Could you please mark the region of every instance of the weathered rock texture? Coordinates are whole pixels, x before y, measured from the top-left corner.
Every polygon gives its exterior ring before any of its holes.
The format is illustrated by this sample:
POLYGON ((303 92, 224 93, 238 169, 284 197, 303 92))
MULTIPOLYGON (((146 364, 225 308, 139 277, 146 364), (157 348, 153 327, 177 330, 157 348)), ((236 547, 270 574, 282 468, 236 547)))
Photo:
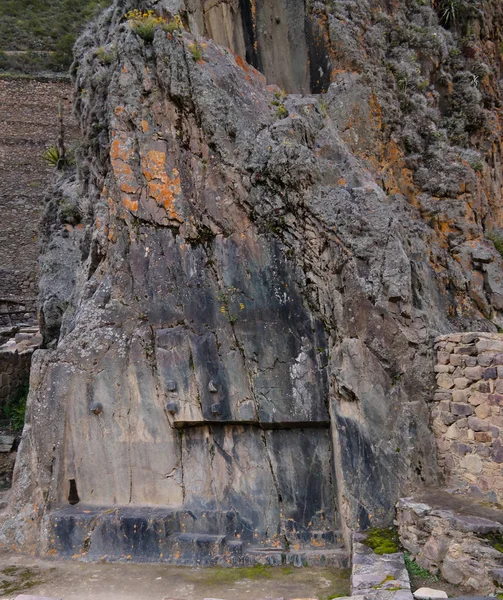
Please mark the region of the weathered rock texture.
POLYGON ((72 89, 69 81, 26 79, 13 79, 1 77, 0 82, 0 103, 2 107, 0 122, 3 131, 0 140, 0 196, 1 216, 0 239, 0 327, 36 322, 36 301, 38 290, 39 223, 44 210, 44 198, 53 181, 53 169, 46 164, 43 158, 45 149, 56 142, 58 127, 58 101, 62 101, 68 143, 75 138, 75 123, 71 117, 71 103, 72 89))
POLYGON ((503 527, 501 511, 475 502, 471 499, 457 496, 435 490, 429 490, 412 498, 401 499, 397 506, 397 521, 401 542, 420 566, 471 593, 479 594, 500 593, 503 586, 503 553, 496 548, 502 539, 503 527))
POLYGON ((503 503, 503 476, 501 470, 503 459, 503 415, 500 410, 503 405, 503 334, 465 333, 441 336, 436 342, 437 356, 437 387, 433 412, 433 429, 436 439, 439 464, 443 469, 447 485, 469 490, 473 493, 492 502, 503 503))
MULTIPOLYGON (((59 551, 50 532, 62 506, 68 520, 97 505, 128 516, 114 521, 118 539, 133 528, 135 506, 161 507, 166 514, 199 516, 193 535, 226 535, 233 544, 242 527, 259 548, 315 548, 319 538, 337 541, 341 527, 347 541, 350 529, 391 521, 396 499, 419 484, 437 481, 434 439, 428 425, 433 384, 431 341, 439 333, 465 328, 495 331, 500 319, 500 256, 492 242, 484 239, 485 227, 500 227, 500 192, 498 112, 482 106, 483 91, 499 102, 497 53, 486 41, 491 26, 499 40, 500 4, 494 4, 494 27, 479 12, 469 19, 479 24, 472 54, 456 53, 461 33, 442 29, 433 10, 421 2, 336 2, 330 10, 315 3, 302 10, 273 4, 251 5, 251 27, 243 25, 243 41, 222 39, 238 19, 246 20, 242 5, 186 6, 160 2, 151 5, 162 15, 180 14, 193 31, 168 33, 158 26, 152 44, 137 36, 123 17, 126 11, 141 4, 119 0, 76 46, 75 81, 77 110, 85 137, 76 177, 60 181, 44 222, 43 284, 40 302, 46 349, 35 354, 28 414, 18 459, 9 515, 5 515, 1 535, 19 548, 59 551), (322 95, 285 95, 276 85, 281 73, 292 82, 289 91, 321 90, 295 68, 307 70, 306 22, 323 21, 331 84, 322 95), (288 45, 257 41, 264 15, 279 15, 279 23, 301 31, 288 45), (63 194, 72 198, 83 214, 84 229, 64 236, 56 200, 63 194), (197 33, 208 33, 239 51, 254 49, 269 80, 234 53, 197 33), (479 53, 495 69, 471 86, 470 69, 479 53), (210 511, 217 526, 228 513, 231 530, 214 531, 202 515, 210 511), (474 123, 474 113, 493 131, 489 137, 474 123), (466 290, 476 280, 476 297, 466 290), (300 54, 288 53, 293 42, 300 54)), ((92 526, 86 539, 75 529, 83 555, 100 546, 92 526)), ((164 536, 179 535, 164 522, 164 536)))

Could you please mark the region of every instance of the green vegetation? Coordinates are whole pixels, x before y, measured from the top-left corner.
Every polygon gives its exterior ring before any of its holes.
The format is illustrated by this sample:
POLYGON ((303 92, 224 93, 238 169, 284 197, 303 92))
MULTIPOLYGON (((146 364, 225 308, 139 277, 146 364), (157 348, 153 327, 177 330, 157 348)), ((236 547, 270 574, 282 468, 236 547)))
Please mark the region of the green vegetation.
POLYGON ((363 543, 372 549, 377 554, 388 554, 398 552, 400 549, 400 545, 398 533, 395 528, 375 528, 367 531, 367 538, 363 543))
POLYGON ((499 552, 503 554, 503 534, 495 532, 493 532, 480 536, 489 542, 491 546, 499 552))
POLYGON ((197 42, 194 43, 189 45, 188 48, 192 56, 192 57, 196 62, 202 59, 203 54, 201 45, 197 42))
POLYGON ((278 118, 282 119, 288 117, 289 114, 284 104, 280 104, 277 108, 275 113, 278 118))
POLYGON ((409 553, 405 551, 404 555, 405 565, 410 576, 426 579, 429 579, 433 581, 437 581, 438 579, 437 575, 432 575, 428 570, 421 567, 417 563, 414 559, 412 559, 409 553))
POLYGON ((496 249, 500 254, 503 258, 503 236, 501 236, 493 232, 490 232, 486 234, 486 238, 492 241, 496 249))
POLYGON ((1 407, 0 418, 7 421, 12 430, 16 431, 20 431, 23 429, 25 417, 27 400, 29 389, 29 384, 27 380, 19 389, 15 397, 1 407))
POLYGON ((458 16, 460 5, 459 0, 443 0, 440 4, 440 8, 439 12, 440 22, 446 27, 452 27, 456 22, 458 16))
POLYGON ((77 37, 89 21, 110 4, 112 0, 1 0, 0 5, 0 70, 9 72, 33 74, 42 71, 67 71, 72 61, 72 48, 77 37))
POLYGON ((162 17, 157 15, 153 10, 142 11, 135 9, 127 13, 125 16, 133 32, 145 41, 149 43, 153 41, 156 29, 162 25, 163 21, 162 17))
MULTIPOLYGON (((238 321, 238 314, 231 314, 231 304, 235 300, 236 294, 239 294, 240 292, 236 287, 230 287, 225 290, 217 294, 217 298, 222 304, 220 310, 221 313, 225 315, 230 323, 233 324, 238 321)), ((242 302, 239 302, 239 310, 244 310, 245 306, 242 302)))

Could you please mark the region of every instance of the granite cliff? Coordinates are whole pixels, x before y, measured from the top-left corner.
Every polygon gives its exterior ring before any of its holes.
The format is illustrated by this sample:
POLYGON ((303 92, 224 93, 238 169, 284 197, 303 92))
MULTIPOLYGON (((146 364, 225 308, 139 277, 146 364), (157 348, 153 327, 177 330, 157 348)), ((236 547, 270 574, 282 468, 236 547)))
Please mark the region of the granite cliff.
POLYGON ((502 258, 497 248, 502 230, 501 124, 503 8, 500 3, 401 1, 265 2, 137 2, 117 0, 77 42, 73 70, 76 109, 84 136, 76 173, 69 170, 57 181, 44 217, 40 309, 45 346, 33 359, 29 405, 9 507, 3 516, 2 539, 20 549, 89 557, 158 559, 190 563, 208 559, 233 563, 286 552, 293 562, 331 559, 341 565, 350 530, 390 522, 398 497, 439 479, 428 405, 433 396, 432 338, 454 330, 496 331, 503 326, 502 258), (157 26, 152 40, 137 34, 123 15, 134 8, 151 9, 168 25, 178 14, 185 27, 157 26), (72 224, 81 221, 85 228, 66 227, 60 200, 75 207, 72 224), (135 539, 137 528, 147 532, 130 553, 120 538, 135 539))

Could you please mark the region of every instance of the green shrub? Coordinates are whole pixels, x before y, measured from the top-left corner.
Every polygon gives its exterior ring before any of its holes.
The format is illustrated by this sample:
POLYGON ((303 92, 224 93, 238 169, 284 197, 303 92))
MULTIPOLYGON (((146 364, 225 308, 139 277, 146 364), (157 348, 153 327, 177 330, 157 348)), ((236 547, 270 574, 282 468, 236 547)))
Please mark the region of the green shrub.
POLYGON ((277 108, 275 112, 276 116, 281 119, 288 117, 289 114, 284 104, 280 104, 277 108))
POLYGON ((51 146, 43 153, 43 157, 47 164, 52 167, 59 167, 61 159, 59 148, 55 147, 56 146, 51 146))
POLYGON ((183 31, 183 24, 181 19, 179 15, 175 15, 170 21, 163 23, 162 27, 164 31, 171 34, 183 31))
POLYGON ((163 20, 161 16, 156 15, 154 10, 141 11, 137 9, 135 9, 128 12, 125 16, 130 27, 133 32, 145 41, 149 43, 153 41, 156 29, 163 24, 163 20))
POLYGON ((202 59, 203 53, 202 55, 202 50, 201 45, 197 42, 194 43, 189 45, 188 48, 192 56, 192 57, 196 62, 202 59))

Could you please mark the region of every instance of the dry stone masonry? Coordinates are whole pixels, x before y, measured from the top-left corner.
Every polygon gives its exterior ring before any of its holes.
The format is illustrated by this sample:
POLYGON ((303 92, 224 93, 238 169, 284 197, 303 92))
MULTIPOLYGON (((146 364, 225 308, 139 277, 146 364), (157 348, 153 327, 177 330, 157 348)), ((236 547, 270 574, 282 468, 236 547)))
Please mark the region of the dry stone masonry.
POLYGON ((432 414, 440 467, 443 468, 448 485, 466 489, 493 502, 503 503, 503 335, 488 333, 459 333, 442 336, 436 340, 437 362, 435 367, 437 387, 434 397, 435 402, 432 414))

